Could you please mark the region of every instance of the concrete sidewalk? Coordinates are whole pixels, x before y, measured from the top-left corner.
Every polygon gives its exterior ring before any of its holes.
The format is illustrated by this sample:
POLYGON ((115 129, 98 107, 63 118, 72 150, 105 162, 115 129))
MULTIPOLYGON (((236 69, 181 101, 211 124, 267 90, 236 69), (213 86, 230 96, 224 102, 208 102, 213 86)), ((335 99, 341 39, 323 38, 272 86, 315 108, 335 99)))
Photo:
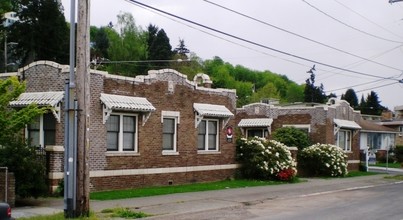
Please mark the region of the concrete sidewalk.
MULTIPOLYGON (((380 174, 376 175, 348 178, 331 178, 327 179, 317 178, 309 178, 304 182, 296 184, 284 184, 280 185, 243 188, 221 190, 189 193, 182 193, 167 195, 148 197, 129 199, 102 201, 90 201, 92 211, 99 212, 104 209, 118 207, 125 207, 153 215, 150 219, 162 219, 173 218, 173 216, 187 213, 200 212, 207 212, 224 208, 235 208, 240 206, 257 204, 269 200, 273 200, 285 198, 301 197, 326 193, 335 193, 342 191, 373 187, 388 184, 395 184, 396 180, 383 178, 389 174, 380 174)), ((39 204, 38 206, 31 206, 14 208, 12 216, 16 218, 29 216, 53 214, 59 212, 63 212, 63 199, 54 199, 39 204)))

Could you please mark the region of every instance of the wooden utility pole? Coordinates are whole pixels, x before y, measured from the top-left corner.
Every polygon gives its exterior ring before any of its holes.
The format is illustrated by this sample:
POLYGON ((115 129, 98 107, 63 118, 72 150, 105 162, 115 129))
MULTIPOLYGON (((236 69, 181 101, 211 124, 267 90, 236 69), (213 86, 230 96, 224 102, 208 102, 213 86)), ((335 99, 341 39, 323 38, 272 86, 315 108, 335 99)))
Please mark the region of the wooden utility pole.
POLYGON ((77 47, 76 90, 76 95, 78 103, 78 126, 77 149, 77 197, 76 204, 77 208, 76 212, 77 216, 89 216, 89 184, 90 180, 89 173, 90 128, 90 107, 91 103, 90 96, 90 52, 89 48, 90 38, 90 31, 89 33, 90 25, 90 0, 78 0, 78 13, 77 36, 77 47))

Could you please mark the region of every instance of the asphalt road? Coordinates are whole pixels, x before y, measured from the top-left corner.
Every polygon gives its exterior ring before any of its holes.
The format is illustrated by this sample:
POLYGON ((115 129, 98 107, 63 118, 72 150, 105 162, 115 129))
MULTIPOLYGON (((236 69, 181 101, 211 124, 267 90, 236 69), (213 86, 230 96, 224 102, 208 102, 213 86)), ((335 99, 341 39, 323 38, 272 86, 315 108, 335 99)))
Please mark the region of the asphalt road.
POLYGON ((402 207, 403 201, 403 183, 387 185, 330 193, 311 195, 289 199, 281 199, 274 202, 268 202, 248 207, 247 208, 248 213, 259 217, 251 218, 256 220, 265 219, 281 220, 296 219, 300 220, 331 219, 355 219, 378 220, 382 219, 395 220, 399 220, 403 219, 403 211, 402 207))
POLYGON ((245 203, 235 206, 222 208, 218 208, 214 210, 195 212, 189 212, 182 215, 153 217, 151 219, 197 220, 241 220, 245 219, 258 220, 331 220, 355 219, 378 220, 384 219, 393 220, 403 220, 403 214, 402 206, 403 202, 403 182, 393 184, 351 189, 352 190, 339 191, 341 190, 309 194, 292 197, 261 201, 256 203, 245 203))

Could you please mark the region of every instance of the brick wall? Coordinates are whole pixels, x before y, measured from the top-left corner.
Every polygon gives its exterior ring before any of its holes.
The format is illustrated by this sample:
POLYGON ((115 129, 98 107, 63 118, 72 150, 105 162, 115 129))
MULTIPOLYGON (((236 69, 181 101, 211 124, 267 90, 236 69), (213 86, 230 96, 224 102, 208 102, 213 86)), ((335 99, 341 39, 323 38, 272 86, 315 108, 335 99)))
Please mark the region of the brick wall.
MULTIPOLYGON (((202 103, 224 105, 235 114, 236 94, 234 90, 199 88, 184 75, 172 70, 161 70, 159 71, 150 71, 149 75, 134 78, 110 75, 100 71, 91 71, 91 79, 90 83, 91 95, 90 168, 90 172, 96 171, 155 168, 220 165, 235 164, 235 147, 233 142, 227 143, 225 129, 220 129, 219 152, 211 154, 198 154, 197 149, 197 130, 195 126, 195 114, 192 103, 202 103), (138 143, 139 155, 130 154, 126 155, 112 156, 106 152, 106 128, 103 122, 103 113, 100 98, 101 93, 140 97, 146 97, 157 109, 143 126, 142 116, 139 112, 138 133, 138 143), (178 126, 177 147, 179 155, 162 155, 162 134, 161 111, 180 111, 180 122, 178 126)), ((64 91, 65 80, 68 76, 69 68, 52 62, 39 61, 24 68, 19 74, 21 78, 27 80, 27 92, 64 91)), ((108 189, 112 182, 119 182, 118 186, 123 188, 136 186, 137 178, 144 179, 140 186, 147 184, 163 184, 172 176, 178 176, 176 183, 187 182, 187 180, 179 180, 181 175, 191 175, 187 173, 170 174, 166 173, 149 176, 145 175, 138 175, 115 177, 91 178, 92 190, 101 190, 108 189)), ((49 172, 51 188, 56 186, 63 170, 63 152, 48 151, 49 172)), ((220 180, 228 177, 228 173, 233 174, 236 169, 231 169, 226 171, 218 170, 194 172, 192 180, 220 180)), ((61 123, 56 124, 56 145, 63 146, 64 138, 64 113, 62 113, 61 123)), ((234 118, 226 125, 234 127, 234 118)))
MULTIPOLYGON (((7 203, 12 207, 16 206, 15 205, 15 201, 16 197, 15 192, 15 178, 13 173, 9 172, 6 173, 8 173, 7 178, 7 203)), ((5 194, 6 194, 5 190, 6 190, 5 186, 6 180, 6 174, 4 169, 0 169, 0 201, 5 201, 5 194)))

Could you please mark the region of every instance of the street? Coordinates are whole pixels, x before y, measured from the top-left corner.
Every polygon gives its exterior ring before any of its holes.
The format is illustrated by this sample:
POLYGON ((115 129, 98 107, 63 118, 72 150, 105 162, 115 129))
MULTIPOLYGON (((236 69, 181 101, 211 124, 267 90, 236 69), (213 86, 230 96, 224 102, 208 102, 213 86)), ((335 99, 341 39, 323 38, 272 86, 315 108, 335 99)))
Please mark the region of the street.
POLYGON ((307 219, 368 219, 395 219, 399 220, 403 219, 402 205, 403 203, 403 183, 386 185, 369 188, 314 195, 288 199, 282 199, 271 202, 271 201, 247 207, 247 211, 259 217, 252 219, 307 219))
POLYGON ((325 219, 371 219, 376 220, 380 219, 399 220, 403 220, 403 213, 401 207, 403 203, 403 182, 366 187, 359 187, 343 190, 338 190, 305 194, 302 192, 298 195, 286 197, 274 198, 252 202, 244 202, 230 207, 218 208, 214 210, 195 212, 190 212, 183 214, 171 216, 159 216, 151 217, 151 219, 167 219, 184 220, 191 219, 206 220, 210 219, 223 220, 229 219, 234 220, 248 219, 259 220, 288 220, 292 220, 296 219, 300 220, 325 219))

